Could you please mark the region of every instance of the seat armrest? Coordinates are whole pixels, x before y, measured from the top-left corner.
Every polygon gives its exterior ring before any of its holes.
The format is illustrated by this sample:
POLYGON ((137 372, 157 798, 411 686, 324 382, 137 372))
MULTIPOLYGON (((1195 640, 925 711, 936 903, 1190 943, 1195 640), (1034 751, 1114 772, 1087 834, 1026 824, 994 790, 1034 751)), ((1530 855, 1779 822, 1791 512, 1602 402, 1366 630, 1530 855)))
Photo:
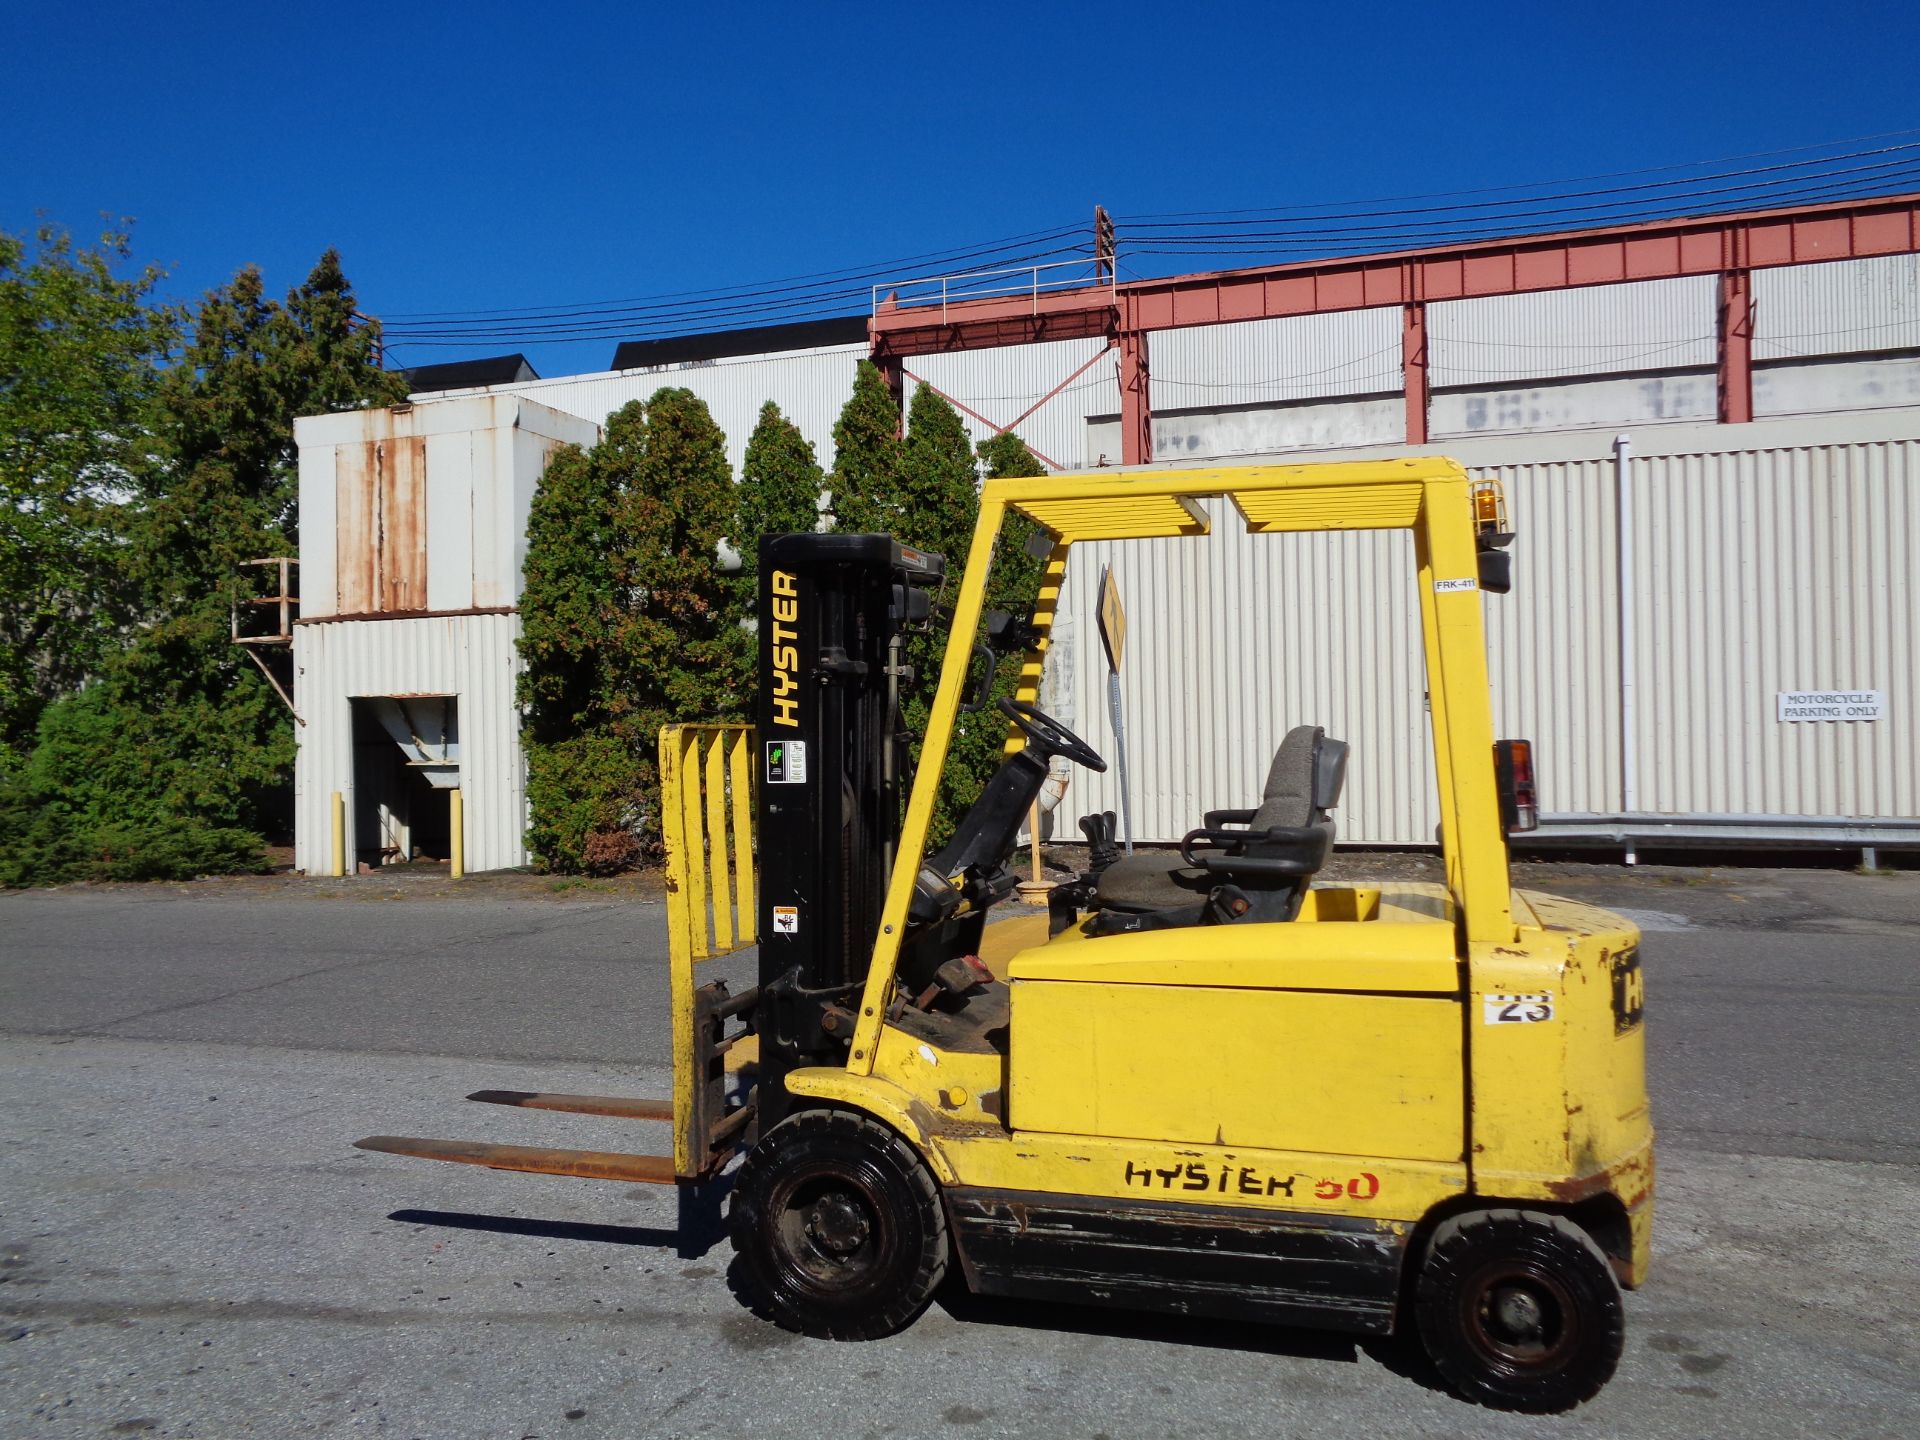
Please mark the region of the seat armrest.
POLYGON ((1213 853, 1199 856, 1196 864, 1209 873, 1237 880, 1265 877, 1288 878, 1306 877, 1317 873, 1323 863, 1321 858, 1304 855, 1280 857, 1258 857, 1213 853))
POLYGON ((1189 865, 1215 869, 1209 861, 1241 858, 1240 854, 1248 844, 1298 846, 1317 845, 1319 857, 1323 861, 1331 833, 1325 825, 1310 825, 1295 827, 1273 827, 1263 831, 1217 829, 1205 827, 1188 832, 1181 842, 1180 850, 1183 860, 1189 865), (1195 857, 1195 847, 1230 851, 1228 855, 1195 857))
POLYGON ((1224 809, 1205 812, 1203 819, 1203 828, 1210 831, 1219 829, 1227 825, 1248 825, 1257 813, 1256 809, 1224 809))

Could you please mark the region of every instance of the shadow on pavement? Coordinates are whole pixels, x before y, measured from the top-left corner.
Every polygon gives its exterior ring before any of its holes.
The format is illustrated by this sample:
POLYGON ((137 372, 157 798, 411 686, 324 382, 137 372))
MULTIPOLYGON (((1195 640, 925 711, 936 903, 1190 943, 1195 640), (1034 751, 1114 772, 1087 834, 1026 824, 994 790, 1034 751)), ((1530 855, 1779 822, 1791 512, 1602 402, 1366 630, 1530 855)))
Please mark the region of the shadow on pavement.
POLYGON ((718 1185, 695 1189, 690 1187, 679 1190, 679 1225, 670 1231, 659 1227, 542 1220, 534 1218, 406 1208, 391 1212, 387 1218, 396 1222, 547 1239, 673 1249, 678 1259, 701 1259, 726 1237, 722 1200, 728 1186, 718 1185))
POLYGON ((1371 1352, 1373 1341, 1346 1334, 1299 1328, 1243 1324, 1150 1312, 976 1295, 950 1282, 936 1295, 935 1306, 958 1323, 1048 1330, 1213 1349, 1222 1349, 1355 1363, 1364 1344, 1371 1352))

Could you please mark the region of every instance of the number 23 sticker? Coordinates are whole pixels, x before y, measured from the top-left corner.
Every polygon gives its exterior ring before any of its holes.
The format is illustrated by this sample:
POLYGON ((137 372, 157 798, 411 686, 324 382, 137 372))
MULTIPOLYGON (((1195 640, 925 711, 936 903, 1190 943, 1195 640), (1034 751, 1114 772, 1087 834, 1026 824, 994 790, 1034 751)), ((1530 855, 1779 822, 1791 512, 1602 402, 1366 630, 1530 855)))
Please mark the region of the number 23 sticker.
POLYGON ((1538 1023, 1552 1020, 1554 1016, 1553 995, 1549 992, 1506 994, 1487 994, 1483 996, 1483 1021, 1487 1025, 1538 1023))

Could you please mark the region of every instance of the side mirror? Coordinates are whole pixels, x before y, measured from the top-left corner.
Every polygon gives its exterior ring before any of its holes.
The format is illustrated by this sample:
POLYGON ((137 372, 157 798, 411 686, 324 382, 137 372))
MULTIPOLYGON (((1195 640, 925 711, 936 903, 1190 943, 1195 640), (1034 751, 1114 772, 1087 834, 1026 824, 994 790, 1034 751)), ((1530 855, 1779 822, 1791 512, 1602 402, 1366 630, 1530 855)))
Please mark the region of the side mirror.
POLYGON ((985 612, 984 627, 987 643, 995 652, 1002 654, 1025 650, 1031 647, 1036 637, 1029 610, 1013 612, 998 609, 985 612))
POLYGON ((1482 591, 1498 594, 1510 593, 1512 586, 1512 558, 1506 547, 1516 538, 1511 532, 1482 532, 1477 541, 1478 582, 1482 591))
POLYGON ((985 644, 974 646, 973 658, 984 658, 984 669, 973 692, 974 698, 963 702, 960 707, 960 714, 973 714, 984 710, 992 700, 992 692, 997 669, 997 658, 991 647, 985 644))

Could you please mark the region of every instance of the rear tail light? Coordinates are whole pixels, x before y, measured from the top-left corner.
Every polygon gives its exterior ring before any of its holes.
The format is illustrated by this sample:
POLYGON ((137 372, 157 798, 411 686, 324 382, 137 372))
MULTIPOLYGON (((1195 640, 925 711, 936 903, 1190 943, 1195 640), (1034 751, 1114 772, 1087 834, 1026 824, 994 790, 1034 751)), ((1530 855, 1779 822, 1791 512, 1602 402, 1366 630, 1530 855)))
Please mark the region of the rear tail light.
POLYGON ((1495 744, 1496 777, 1503 828, 1509 833, 1531 831, 1538 826, 1538 805, 1530 740, 1500 740, 1495 744))

